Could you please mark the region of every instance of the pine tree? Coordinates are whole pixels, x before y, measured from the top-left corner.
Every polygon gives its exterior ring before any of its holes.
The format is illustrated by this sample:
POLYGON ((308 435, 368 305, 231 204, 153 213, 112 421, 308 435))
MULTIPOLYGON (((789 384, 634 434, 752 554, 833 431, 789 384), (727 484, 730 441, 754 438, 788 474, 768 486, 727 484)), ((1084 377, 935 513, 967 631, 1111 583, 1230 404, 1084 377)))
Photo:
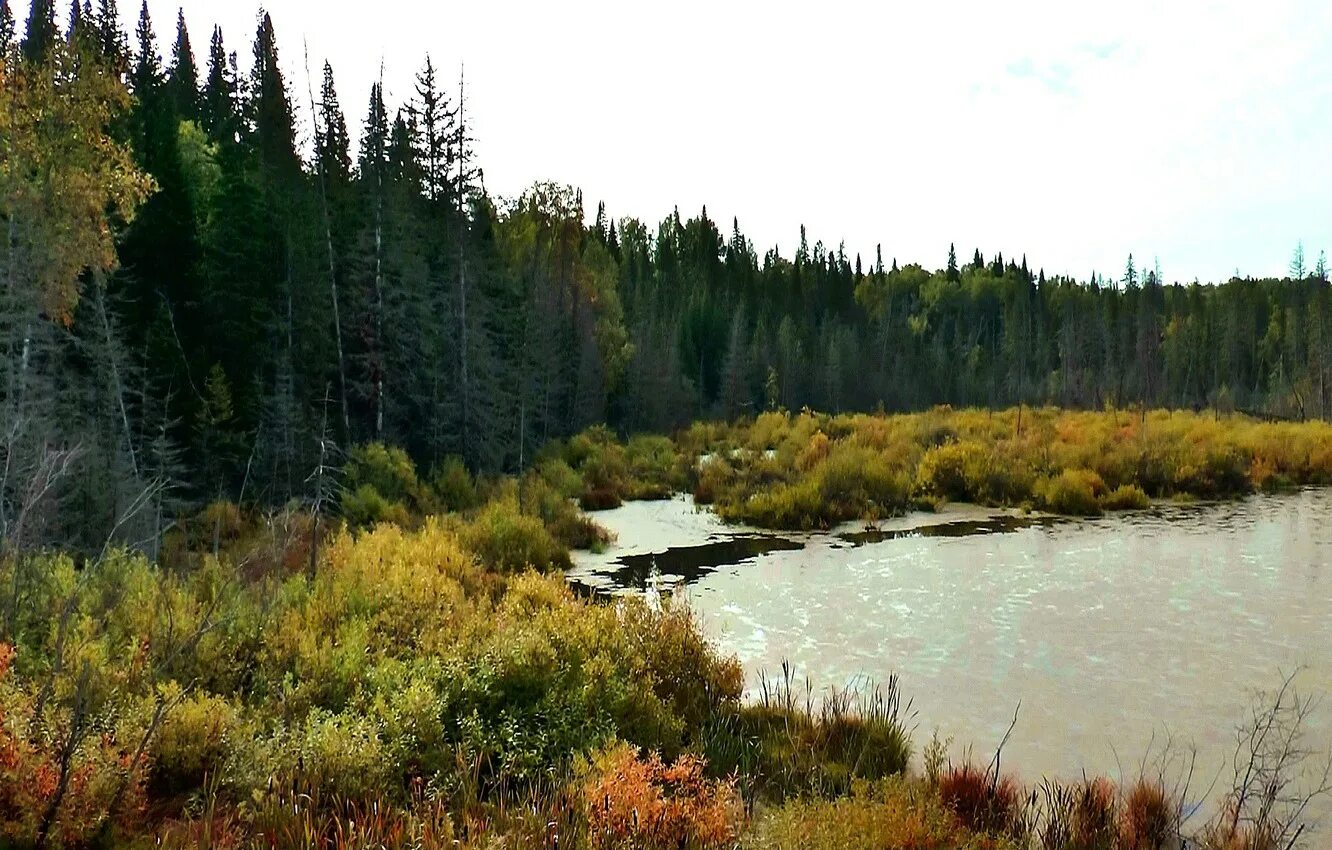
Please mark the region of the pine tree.
POLYGON ((1319 255, 1314 268, 1314 277, 1323 282, 1328 282, 1329 274, 1325 252, 1320 250, 1319 255))
POLYGON ((950 243, 946 271, 946 277, 949 282, 959 282, 961 278, 954 244, 950 243))
POLYGON ((21 50, 24 57, 35 65, 44 62, 58 38, 53 0, 32 0, 21 50))
POLYGON ((177 34, 167 81, 168 89, 175 113, 182 119, 193 120, 199 117, 200 97, 198 72, 184 15, 182 9, 178 12, 177 34))

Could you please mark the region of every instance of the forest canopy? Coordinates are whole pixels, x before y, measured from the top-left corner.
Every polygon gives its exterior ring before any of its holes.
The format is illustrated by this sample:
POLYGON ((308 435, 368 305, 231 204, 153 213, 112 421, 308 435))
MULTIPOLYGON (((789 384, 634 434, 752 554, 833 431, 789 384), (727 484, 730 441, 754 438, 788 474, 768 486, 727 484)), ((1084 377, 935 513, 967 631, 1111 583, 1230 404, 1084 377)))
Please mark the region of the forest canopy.
POLYGON ((909 411, 936 405, 1213 408, 1295 419, 1327 417, 1332 307, 1325 262, 1295 255, 1288 278, 1175 283, 1130 257, 1118 278, 1048 275, 1024 256, 948 251, 942 267, 855 255, 804 234, 792 256, 754 245, 738 225, 675 210, 658 222, 616 216, 572 187, 540 183, 515 200, 494 199, 485 189, 463 78, 454 85, 428 56, 405 103, 387 103, 380 82, 345 106, 331 65, 287 79, 272 20, 261 12, 249 49, 239 56, 215 27, 199 53, 182 14, 163 38, 145 3, 133 34, 122 33, 115 0, 73 6, 67 23, 43 0, 32 4, 21 36, 8 3, 0 4, 3 145, 0 261, 7 274, 0 337, 4 357, 5 523, 32 514, 33 486, 57 468, 79 468, 50 497, 78 501, 86 528, 28 527, 24 534, 94 547, 134 508, 124 539, 150 539, 162 516, 220 498, 266 505, 320 499, 318 473, 359 444, 400 445, 423 470, 459 458, 472 473, 516 472, 529 464, 541 445, 602 423, 621 433, 668 433, 698 419, 755 415, 766 410, 909 411))

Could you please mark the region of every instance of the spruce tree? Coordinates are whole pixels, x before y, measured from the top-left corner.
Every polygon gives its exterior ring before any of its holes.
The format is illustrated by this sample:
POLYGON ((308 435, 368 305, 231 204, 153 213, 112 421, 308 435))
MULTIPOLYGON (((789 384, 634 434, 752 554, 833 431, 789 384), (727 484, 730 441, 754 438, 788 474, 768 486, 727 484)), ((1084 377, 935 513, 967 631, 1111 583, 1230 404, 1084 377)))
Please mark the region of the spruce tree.
POLYGON ((136 29, 136 48, 131 79, 132 90, 142 103, 162 82, 161 58, 156 49, 155 38, 147 1, 143 1, 136 29))
POLYGON ((177 34, 167 79, 168 92, 175 112, 181 119, 192 120, 199 118, 200 97, 198 72, 184 15, 182 8, 178 13, 177 34))
POLYGON ((120 27, 120 19, 116 0, 100 0, 95 25, 101 55, 111 68, 120 74, 128 68, 128 51, 125 36, 120 27))
POLYGON ((234 143, 238 128, 237 102, 237 85, 224 44, 221 28, 215 26, 210 41, 208 76, 202 93, 201 116, 204 127, 215 140, 234 143))
POLYGON ((451 142, 455 128, 456 114, 450 109, 447 97, 440 88, 431 57, 427 55, 425 63, 416 80, 416 101, 411 105, 412 115, 418 134, 418 155, 421 165, 426 196, 432 201, 439 202, 450 192, 451 142))
POLYGON ((21 50, 24 57, 35 65, 45 61, 58 37, 53 0, 32 0, 21 50))
POLYGON ((295 131, 291 105, 280 67, 275 34, 270 15, 266 13, 261 16, 254 45, 254 63, 249 84, 248 118, 254 134, 253 144, 261 166, 269 178, 282 185, 272 187, 280 193, 290 181, 299 175, 300 165, 295 145, 295 131))

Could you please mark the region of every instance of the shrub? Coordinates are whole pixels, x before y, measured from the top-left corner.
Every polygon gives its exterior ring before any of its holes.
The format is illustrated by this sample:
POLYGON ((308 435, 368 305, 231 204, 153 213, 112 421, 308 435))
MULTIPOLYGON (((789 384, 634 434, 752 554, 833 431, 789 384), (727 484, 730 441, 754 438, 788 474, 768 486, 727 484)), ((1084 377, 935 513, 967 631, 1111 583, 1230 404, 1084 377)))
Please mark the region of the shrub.
POLYGON ((475 480, 460 458, 450 456, 443 461, 431 472, 430 482, 439 508, 449 512, 464 512, 480 506, 480 499, 475 480))
POLYGON ((551 485, 544 476, 529 473, 521 479, 518 488, 521 512, 540 518, 553 537, 569 549, 597 550, 611 543, 612 535, 584 513, 567 497, 551 485))
POLYGON ((567 455, 570 464, 582 477, 583 485, 579 500, 584 510, 605 510, 620 506, 630 489, 628 463, 625 451, 608 429, 599 425, 576 436, 570 440, 567 455))
POLYGON ((971 830, 994 834, 1010 834, 1016 832, 1021 822, 1022 792, 1016 781, 1010 776, 996 777, 968 762, 945 771, 939 782, 939 795, 944 804, 954 812, 965 827, 971 830))
POLYGON ((407 507, 404 503, 387 499, 371 484, 362 484, 353 491, 344 493, 341 502, 341 514, 351 528, 365 528, 379 524, 393 524, 405 526, 410 523, 410 515, 407 507))
POLYGON ((636 436, 628 442, 625 451, 629 469, 628 498, 634 500, 660 500, 669 498, 680 488, 679 459, 674 445, 669 438, 658 436, 636 436))
POLYGON ((632 747, 620 743, 595 756, 583 785, 583 800, 589 824, 590 845, 597 850, 657 850, 728 848, 734 846, 744 812, 732 783, 706 778, 703 761, 694 756, 686 755, 669 764, 655 754, 639 759, 632 747))
POLYGON ((858 783, 850 795, 828 801, 806 798, 790 801, 768 812, 756 824, 741 846, 755 850, 864 850, 868 848, 916 848, 926 850, 990 850, 1006 846, 988 836, 975 834, 963 827, 953 813, 925 786, 896 777, 876 783, 858 783))
POLYGON ((1108 511, 1124 511, 1145 509, 1151 507, 1151 500, 1141 488, 1136 485, 1122 485, 1116 489, 1105 494, 1101 499, 1101 507, 1108 511))
POLYGON ((236 724, 236 709, 223 698, 207 693, 197 693, 185 699, 164 717, 151 749, 154 789, 169 794, 185 789, 201 787, 207 774, 218 772, 230 752, 230 736, 236 724))
POLYGON ((736 471, 730 462, 722 457, 714 456, 701 461, 693 493, 696 504, 709 505, 716 503, 725 495, 736 480, 736 471))
POLYGON ((985 450, 980 444, 972 442, 951 442, 929 449, 921 459, 916 475, 916 489, 923 495, 931 495, 954 501, 972 501, 975 496, 972 482, 985 460, 985 450))
POLYGON ((1096 473, 1085 469, 1065 470, 1056 477, 1044 480, 1038 487, 1038 494, 1044 508, 1055 513, 1076 516, 1096 516, 1102 513, 1100 498, 1105 490, 1104 483, 1096 473))
POLYGON ((1120 823, 1120 839, 1123 850, 1164 850, 1178 834, 1176 810, 1164 789, 1157 783, 1140 779, 1130 791, 1124 802, 1120 823))
POLYGON ((820 497, 827 507, 826 519, 837 521, 858 518, 875 519, 901 512, 908 500, 910 488, 908 476, 904 473, 890 468, 883 455, 874 451, 845 444, 839 444, 832 449, 817 470, 820 497))
POLYGON ((767 797, 778 800, 803 794, 831 797, 850 792, 854 781, 880 779, 905 773, 911 757, 911 739, 900 717, 900 696, 895 679, 890 679, 886 688, 863 691, 833 691, 816 705, 811 692, 795 693, 791 667, 783 667, 784 678, 774 683, 765 682, 759 704, 743 706, 724 728, 714 728, 709 755, 720 755, 717 766, 728 771, 744 766, 749 778, 767 797))
POLYGON ((354 491, 367 484, 390 503, 400 503, 417 510, 422 508, 422 489, 415 466, 409 455, 401 448, 389 447, 381 443, 373 443, 352 448, 344 468, 344 486, 349 490, 354 491))
POLYGON ((463 526, 460 537, 464 547, 477 556, 483 565, 502 574, 511 574, 530 568, 545 571, 568 568, 570 564, 568 553, 557 543, 540 519, 523 514, 515 499, 503 498, 490 503, 472 520, 463 526))

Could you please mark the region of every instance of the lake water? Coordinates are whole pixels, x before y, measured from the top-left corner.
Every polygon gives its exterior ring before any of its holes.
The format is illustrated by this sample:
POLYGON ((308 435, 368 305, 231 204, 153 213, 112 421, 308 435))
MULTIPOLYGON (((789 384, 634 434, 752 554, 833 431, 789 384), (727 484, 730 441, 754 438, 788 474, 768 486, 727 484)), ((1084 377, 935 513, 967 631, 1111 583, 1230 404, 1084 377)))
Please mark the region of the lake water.
MULTIPOLYGON (((900 677, 904 695, 915 702, 918 746, 936 726, 986 762, 1022 703, 1003 763, 1026 776, 1133 775, 1152 742, 1170 733, 1197 746, 1196 796, 1201 798, 1233 750, 1234 732, 1258 688, 1275 688, 1282 674, 1302 665, 1301 691, 1328 693, 1332 682, 1332 490, 1312 490, 1224 504, 1158 506, 1150 511, 1085 520, 1038 518, 955 506, 938 515, 911 515, 867 533, 855 527, 824 535, 771 535, 726 526, 687 500, 632 504, 596 516, 620 538, 606 554, 581 556, 569 580, 609 593, 655 592, 656 587, 684 591, 711 637, 744 663, 751 692, 787 660, 818 689, 900 677)), ((1327 748, 1332 740, 1332 697, 1317 711, 1310 740, 1327 748)))

